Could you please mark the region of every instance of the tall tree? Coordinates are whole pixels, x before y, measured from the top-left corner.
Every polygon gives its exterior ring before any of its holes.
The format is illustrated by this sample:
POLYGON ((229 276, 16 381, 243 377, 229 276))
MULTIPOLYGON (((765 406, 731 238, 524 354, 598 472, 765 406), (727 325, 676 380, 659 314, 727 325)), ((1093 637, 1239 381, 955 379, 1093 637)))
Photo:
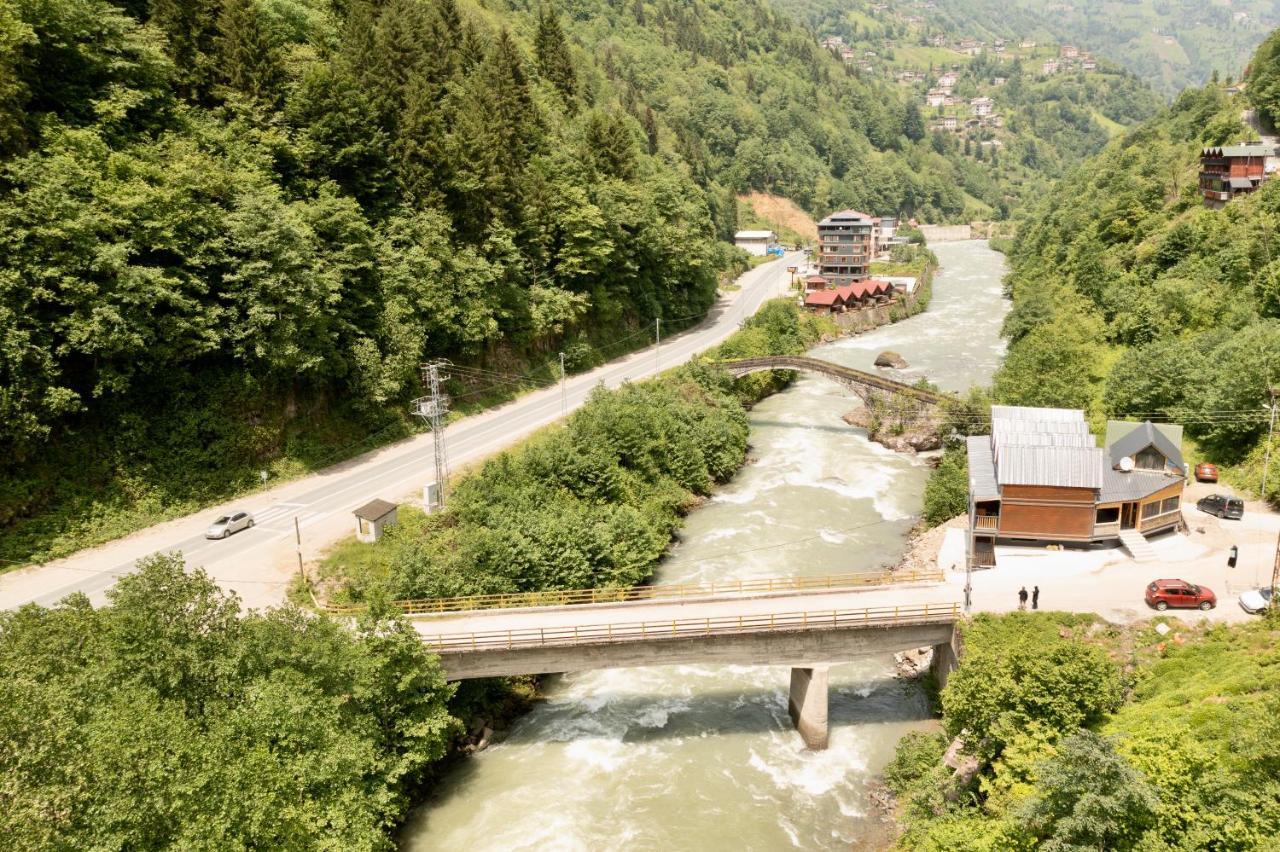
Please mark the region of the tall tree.
POLYGON ((552 83, 561 94, 566 105, 571 112, 576 109, 575 100, 577 89, 577 79, 567 41, 554 9, 540 8, 534 43, 537 66, 540 75, 552 83))
POLYGON ((217 25, 218 33, 216 43, 220 60, 219 71, 230 87, 261 102, 275 104, 281 97, 281 86, 284 76, 281 48, 267 25, 255 0, 225 0, 217 25))
POLYGON ((202 99, 207 97, 214 77, 214 43, 217 36, 220 0, 151 0, 150 21, 161 28, 167 37, 175 68, 179 92, 185 96, 202 99))

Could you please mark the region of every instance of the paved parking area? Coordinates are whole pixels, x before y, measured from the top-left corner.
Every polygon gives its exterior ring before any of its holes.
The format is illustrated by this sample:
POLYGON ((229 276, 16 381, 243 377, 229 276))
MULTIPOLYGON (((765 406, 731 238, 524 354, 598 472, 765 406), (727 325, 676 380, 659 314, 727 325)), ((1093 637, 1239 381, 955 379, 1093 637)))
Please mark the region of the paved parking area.
MULTIPOLYGON (((1180 578, 1212 588, 1220 600, 1217 608, 1205 614, 1197 610, 1170 611, 1166 613, 1193 622, 1205 617, 1212 621, 1237 622, 1254 618, 1239 608, 1238 597, 1242 592, 1269 584, 1280 534, 1280 515, 1255 502, 1248 502, 1243 520, 1223 520, 1197 511, 1194 501, 1212 491, 1229 492, 1225 487, 1194 485, 1187 492, 1182 510, 1190 531, 1164 535, 1150 540, 1160 559, 1154 562, 1135 562, 1123 548, 1050 550, 1044 547, 997 546, 997 568, 974 572, 972 579, 972 610, 1002 612, 1018 609, 1018 589, 1040 586, 1040 608, 1080 612, 1094 612, 1113 622, 1133 621, 1155 615, 1142 598, 1145 585, 1156 578, 1180 578), (1226 562, 1232 545, 1238 548, 1238 564, 1231 569, 1226 562)), ((947 584, 963 590, 964 571, 951 569, 964 565, 964 530, 949 530, 938 557, 938 566, 946 572, 947 584)))

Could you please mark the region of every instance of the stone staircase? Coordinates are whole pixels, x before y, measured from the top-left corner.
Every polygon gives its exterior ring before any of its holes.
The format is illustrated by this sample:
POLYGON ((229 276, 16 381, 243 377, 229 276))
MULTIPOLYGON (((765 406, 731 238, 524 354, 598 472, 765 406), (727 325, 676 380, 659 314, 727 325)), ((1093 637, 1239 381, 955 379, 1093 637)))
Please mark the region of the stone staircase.
POLYGON ((1119 535, 1121 542, 1135 560, 1139 562, 1151 562, 1156 561, 1158 557, 1156 551, 1144 536, 1135 529, 1121 530, 1119 535))

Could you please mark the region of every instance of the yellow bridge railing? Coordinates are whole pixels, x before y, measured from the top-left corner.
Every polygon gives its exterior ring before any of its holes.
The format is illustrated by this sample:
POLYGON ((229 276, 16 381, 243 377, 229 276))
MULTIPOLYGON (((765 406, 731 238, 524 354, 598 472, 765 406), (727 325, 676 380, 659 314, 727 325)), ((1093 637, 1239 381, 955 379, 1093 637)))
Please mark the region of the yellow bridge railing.
MULTIPOLYGON (((939 582, 944 579, 942 571, 887 571, 816 576, 795 576, 723 581, 701 584, 667 584, 633 587, 538 591, 534 592, 394 601, 393 605, 409 615, 481 610, 679 599, 733 593, 767 593, 831 590, 910 582, 939 582)), ((349 614, 365 609, 363 605, 324 604, 321 609, 334 614, 349 614)))
POLYGON ((963 608, 959 602, 854 609, 677 619, 442 634, 422 636, 424 643, 431 650, 441 653, 462 653, 487 650, 508 650, 542 647, 611 644, 642 641, 750 633, 808 631, 955 622, 962 616, 963 608))

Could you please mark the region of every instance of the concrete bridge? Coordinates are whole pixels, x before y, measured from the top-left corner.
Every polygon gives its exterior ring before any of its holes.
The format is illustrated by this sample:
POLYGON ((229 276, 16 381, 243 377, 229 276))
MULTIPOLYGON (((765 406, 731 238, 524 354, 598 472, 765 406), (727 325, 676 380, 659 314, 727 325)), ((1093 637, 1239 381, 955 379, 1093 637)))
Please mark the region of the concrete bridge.
POLYGON ((438 653, 446 677, 450 680, 612 668, 686 664, 791 666, 789 710, 799 732, 809 748, 827 747, 828 667, 864 657, 933 646, 934 673, 941 685, 954 665, 954 627, 962 614, 961 604, 944 600, 895 607, 885 594, 848 589, 745 595, 724 594, 608 603, 452 612, 414 618, 414 625, 428 648, 438 653))
POLYGON ((817 359, 801 356, 769 356, 718 362, 720 366, 736 377, 760 371, 785 369, 824 375, 850 388, 868 404, 877 396, 898 396, 929 406, 938 406, 954 396, 914 386, 872 373, 817 359))

